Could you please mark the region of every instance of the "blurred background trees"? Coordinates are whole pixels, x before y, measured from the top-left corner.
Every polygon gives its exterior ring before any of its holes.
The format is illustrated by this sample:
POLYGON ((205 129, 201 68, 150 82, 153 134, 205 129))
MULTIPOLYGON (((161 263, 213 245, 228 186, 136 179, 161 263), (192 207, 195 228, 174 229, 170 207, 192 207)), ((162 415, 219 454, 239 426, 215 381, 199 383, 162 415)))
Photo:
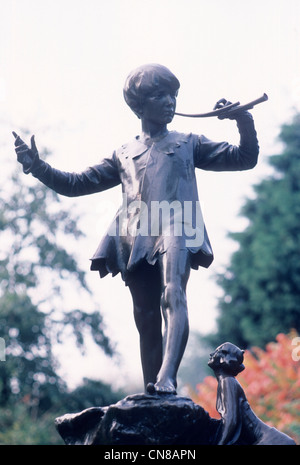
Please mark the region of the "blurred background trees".
MULTIPOLYGON (((105 332, 105 326, 100 312, 94 304, 85 277, 74 254, 74 241, 80 240, 82 233, 78 228, 76 215, 64 209, 59 197, 51 190, 23 175, 19 166, 0 189, 0 337, 5 339, 6 361, 0 361, 0 444, 60 444, 60 439, 54 429, 53 418, 66 412, 79 411, 90 406, 114 403, 125 394, 98 380, 84 379, 81 385, 71 391, 58 374, 58 363, 53 354, 54 345, 72 336, 76 345, 83 350, 85 346, 84 337, 90 337, 110 357, 114 357, 114 347, 105 332), (90 310, 80 308, 77 303, 90 300, 90 310)), ((186 353, 180 369, 180 387, 190 383, 194 399, 211 412, 216 398, 216 384, 213 377, 206 378, 206 365, 209 352, 218 345, 228 340, 247 350, 243 378, 243 386, 254 411, 266 421, 298 437, 300 389, 299 382, 299 361, 292 361, 291 334, 300 334, 300 322, 300 114, 296 114, 291 122, 282 126, 280 137, 282 153, 268 158, 273 173, 254 187, 254 196, 247 200, 241 211, 249 223, 242 232, 229 234, 239 247, 231 257, 228 269, 217 279, 223 295, 219 302, 216 332, 203 337, 193 332, 191 350, 186 353)))
MULTIPOLYGON (((70 393, 68 387, 57 373, 58 363, 53 354, 53 346, 72 336, 74 344, 83 352, 87 336, 91 339, 111 358, 114 354, 114 347, 106 335, 103 319, 98 308, 93 308, 93 300, 85 278, 85 274, 80 268, 72 250, 77 250, 73 243, 81 238, 82 232, 78 229, 76 214, 62 208, 61 202, 56 193, 22 173, 22 169, 19 165, 16 170, 5 181, 0 193, 0 337, 4 339, 6 348, 6 360, 0 363, 0 444, 46 444, 60 442, 59 437, 54 428, 54 417, 69 411, 78 411, 93 405, 105 405, 119 400, 123 394, 113 392, 111 387, 99 381, 83 380, 83 384, 70 393), (89 303, 91 310, 85 312, 78 305, 89 303), (72 247, 67 246, 73 241, 72 247)), ((43 159, 48 154, 44 150, 43 159)))
POLYGON ((229 234, 238 243, 238 249, 232 256, 226 272, 218 277, 218 282, 224 294, 219 303, 219 315, 217 321, 217 331, 210 339, 214 347, 227 340, 244 348, 254 345, 262 347, 270 341, 274 340, 277 334, 283 332, 287 333, 292 329, 300 330, 300 208, 300 114, 296 114, 292 122, 281 127, 280 139, 283 149, 281 154, 270 157, 269 162, 274 172, 254 187, 254 197, 246 201, 241 213, 248 221, 248 225, 243 232, 229 234))
MULTIPOLYGON (((232 256, 228 267, 224 274, 218 276, 218 282, 224 294, 219 302, 216 332, 207 336, 206 341, 213 349, 227 340, 246 350, 244 363, 246 368, 238 377, 253 410, 262 420, 288 434, 300 443, 300 359, 292 356, 297 341, 299 349, 300 315, 300 114, 296 114, 292 122, 282 126, 279 138, 283 148, 281 154, 272 156, 269 161, 272 168, 272 174, 254 187, 254 197, 246 201, 241 213, 249 222, 243 232, 229 234, 238 243, 238 249, 232 256)), ((191 384, 190 391, 192 398, 206 409, 212 417, 219 418, 215 407, 217 382, 214 376, 205 376, 195 387, 191 384)))

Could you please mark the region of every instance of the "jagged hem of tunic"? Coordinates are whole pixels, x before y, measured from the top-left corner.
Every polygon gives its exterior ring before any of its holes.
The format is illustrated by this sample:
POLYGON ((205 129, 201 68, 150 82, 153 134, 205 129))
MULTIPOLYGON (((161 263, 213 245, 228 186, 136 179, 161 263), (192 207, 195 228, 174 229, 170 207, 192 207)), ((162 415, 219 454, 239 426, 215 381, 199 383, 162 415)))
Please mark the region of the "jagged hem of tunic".
MULTIPOLYGON (((157 258, 157 253, 154 257, 152 256, 151 258, 146 256, 139 259, 138 263, 131 263, 130 269, 120 266, 114 266, 108 262, 107 257, 99 257, 91 259, 91 265, 90 269, 93 271, 98 271, 101 279, 110 273, 113 277, 120 273, 121 273, 122 279, 126 282, 128 274, 129 274, 135 269, 144 261, 146 261, 151 265, 155 265, 157 258)), ((214 258, 212 254, 207 254, 203 251, 197 251, 189 250, 191 254, 191 268, 196 270, 200 267, 208 268, 212 263, 214 258)))

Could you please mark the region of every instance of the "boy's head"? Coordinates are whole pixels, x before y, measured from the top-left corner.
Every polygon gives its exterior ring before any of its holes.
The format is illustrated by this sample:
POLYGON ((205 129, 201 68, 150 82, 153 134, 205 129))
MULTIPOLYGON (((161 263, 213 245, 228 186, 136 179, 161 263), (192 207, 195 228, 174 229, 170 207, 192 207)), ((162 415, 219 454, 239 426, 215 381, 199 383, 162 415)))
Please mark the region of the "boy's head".
POLYGON ((217 348, 210 356, 208 364, 214 371, 222 371, 233 376, 235 376, 246 368, 243 363, 244 357, 244 351, 240 349, 236 346, 230 342, 226 342, 217 348))
POLYGON ((141 66, 131 72, 127 77, 123 91, 124 97, 126 102, 135 114, 140 118, 141 112, 145 98, 154 91, 158 89, 162 86, 169 88, 172 93, 176 93, 180 87, 180 83, 174 74, 166 67, 158 64, 148 64, 141 66))

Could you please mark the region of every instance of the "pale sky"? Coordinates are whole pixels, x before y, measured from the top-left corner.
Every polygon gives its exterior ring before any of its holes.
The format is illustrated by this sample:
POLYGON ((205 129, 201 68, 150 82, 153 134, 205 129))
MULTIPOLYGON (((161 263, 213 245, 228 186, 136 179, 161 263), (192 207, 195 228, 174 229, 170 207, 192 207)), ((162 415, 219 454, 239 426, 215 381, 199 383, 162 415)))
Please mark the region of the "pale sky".
MULTIPOLYGON (((178 112, 208 112, 221 97, 245 103, 267 93, 270 100, 252 109, 261 149, 260 163, 253 171, 241 173, 219 173, 197 172, 199 195, 208 232, 216 258, 210 269, 192 272, 188 289, 190 328, 204 333, 213 329, 216 313, 216 301, 221 292, 214 283, 216 273, 226 268, 234 245, 226 237, 227 232, 243 229, 245 222, 237 216, 243 202, 251 193, 251 187, 268 174, 267 157, 280 149, 276 141, 280 125, 290 120, 295 110, 299 110, 300 78, 300 0, 14 0, 0 0, 0 147, 4 170, 15 163, 11 130, 23 133, 25 129, 35 134, 38 147, 46 147, 53 152, 48 161, 57 168, 69 171, 80 171, 96 162, 139 133, 139 121, 124 102, 122 92, 125 79, 130 70, 144 63, 157 62, 169 67, 182 82, 177 105, 178 112)), ((133 321, 129 292, 118 277, 100 280, 97 273, 89 271, 89 261, 121 200, 120 188, 102 194, 76 199, 66 199, 63 205, 84 212, 81 225, 88 237, 82 244, 81 264, 89 274, 91 283, 112 337, 118 344, 124 362, 123 377, 141 378, 138 341, 133 321)), ((235 144, 239 140, 235 122, 209 118, 199 120, 175 117, 170 127, 179 131, 203 134, 213 140, 226 140, 235 144)), ((77 373, 75 377, 73 362, 63 366, 67 377, 79 380, 85 375, 109 379, 116 377, 116 369, 96 354, 76 364, 77 373)), ((64 347, 63 358, 70 360, 72 354, 64 347)))

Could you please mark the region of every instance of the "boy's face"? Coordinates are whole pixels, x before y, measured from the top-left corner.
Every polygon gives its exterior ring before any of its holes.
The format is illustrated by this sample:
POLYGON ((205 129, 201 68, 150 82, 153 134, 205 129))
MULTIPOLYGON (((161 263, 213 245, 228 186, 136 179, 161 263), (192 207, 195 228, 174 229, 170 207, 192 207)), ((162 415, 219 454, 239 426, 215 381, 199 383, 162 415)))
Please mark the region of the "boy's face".
POLYGON ((155 89, 149 94, 145 98, 143 103, 142 110, 141 118, 142 120, 161 125, 166 125, 171 122, 174 116, 175 111, 176 107, 176 100, 177 92, 175 93, 169 88, 165 86, 161 86, 157 89, 155 89))

